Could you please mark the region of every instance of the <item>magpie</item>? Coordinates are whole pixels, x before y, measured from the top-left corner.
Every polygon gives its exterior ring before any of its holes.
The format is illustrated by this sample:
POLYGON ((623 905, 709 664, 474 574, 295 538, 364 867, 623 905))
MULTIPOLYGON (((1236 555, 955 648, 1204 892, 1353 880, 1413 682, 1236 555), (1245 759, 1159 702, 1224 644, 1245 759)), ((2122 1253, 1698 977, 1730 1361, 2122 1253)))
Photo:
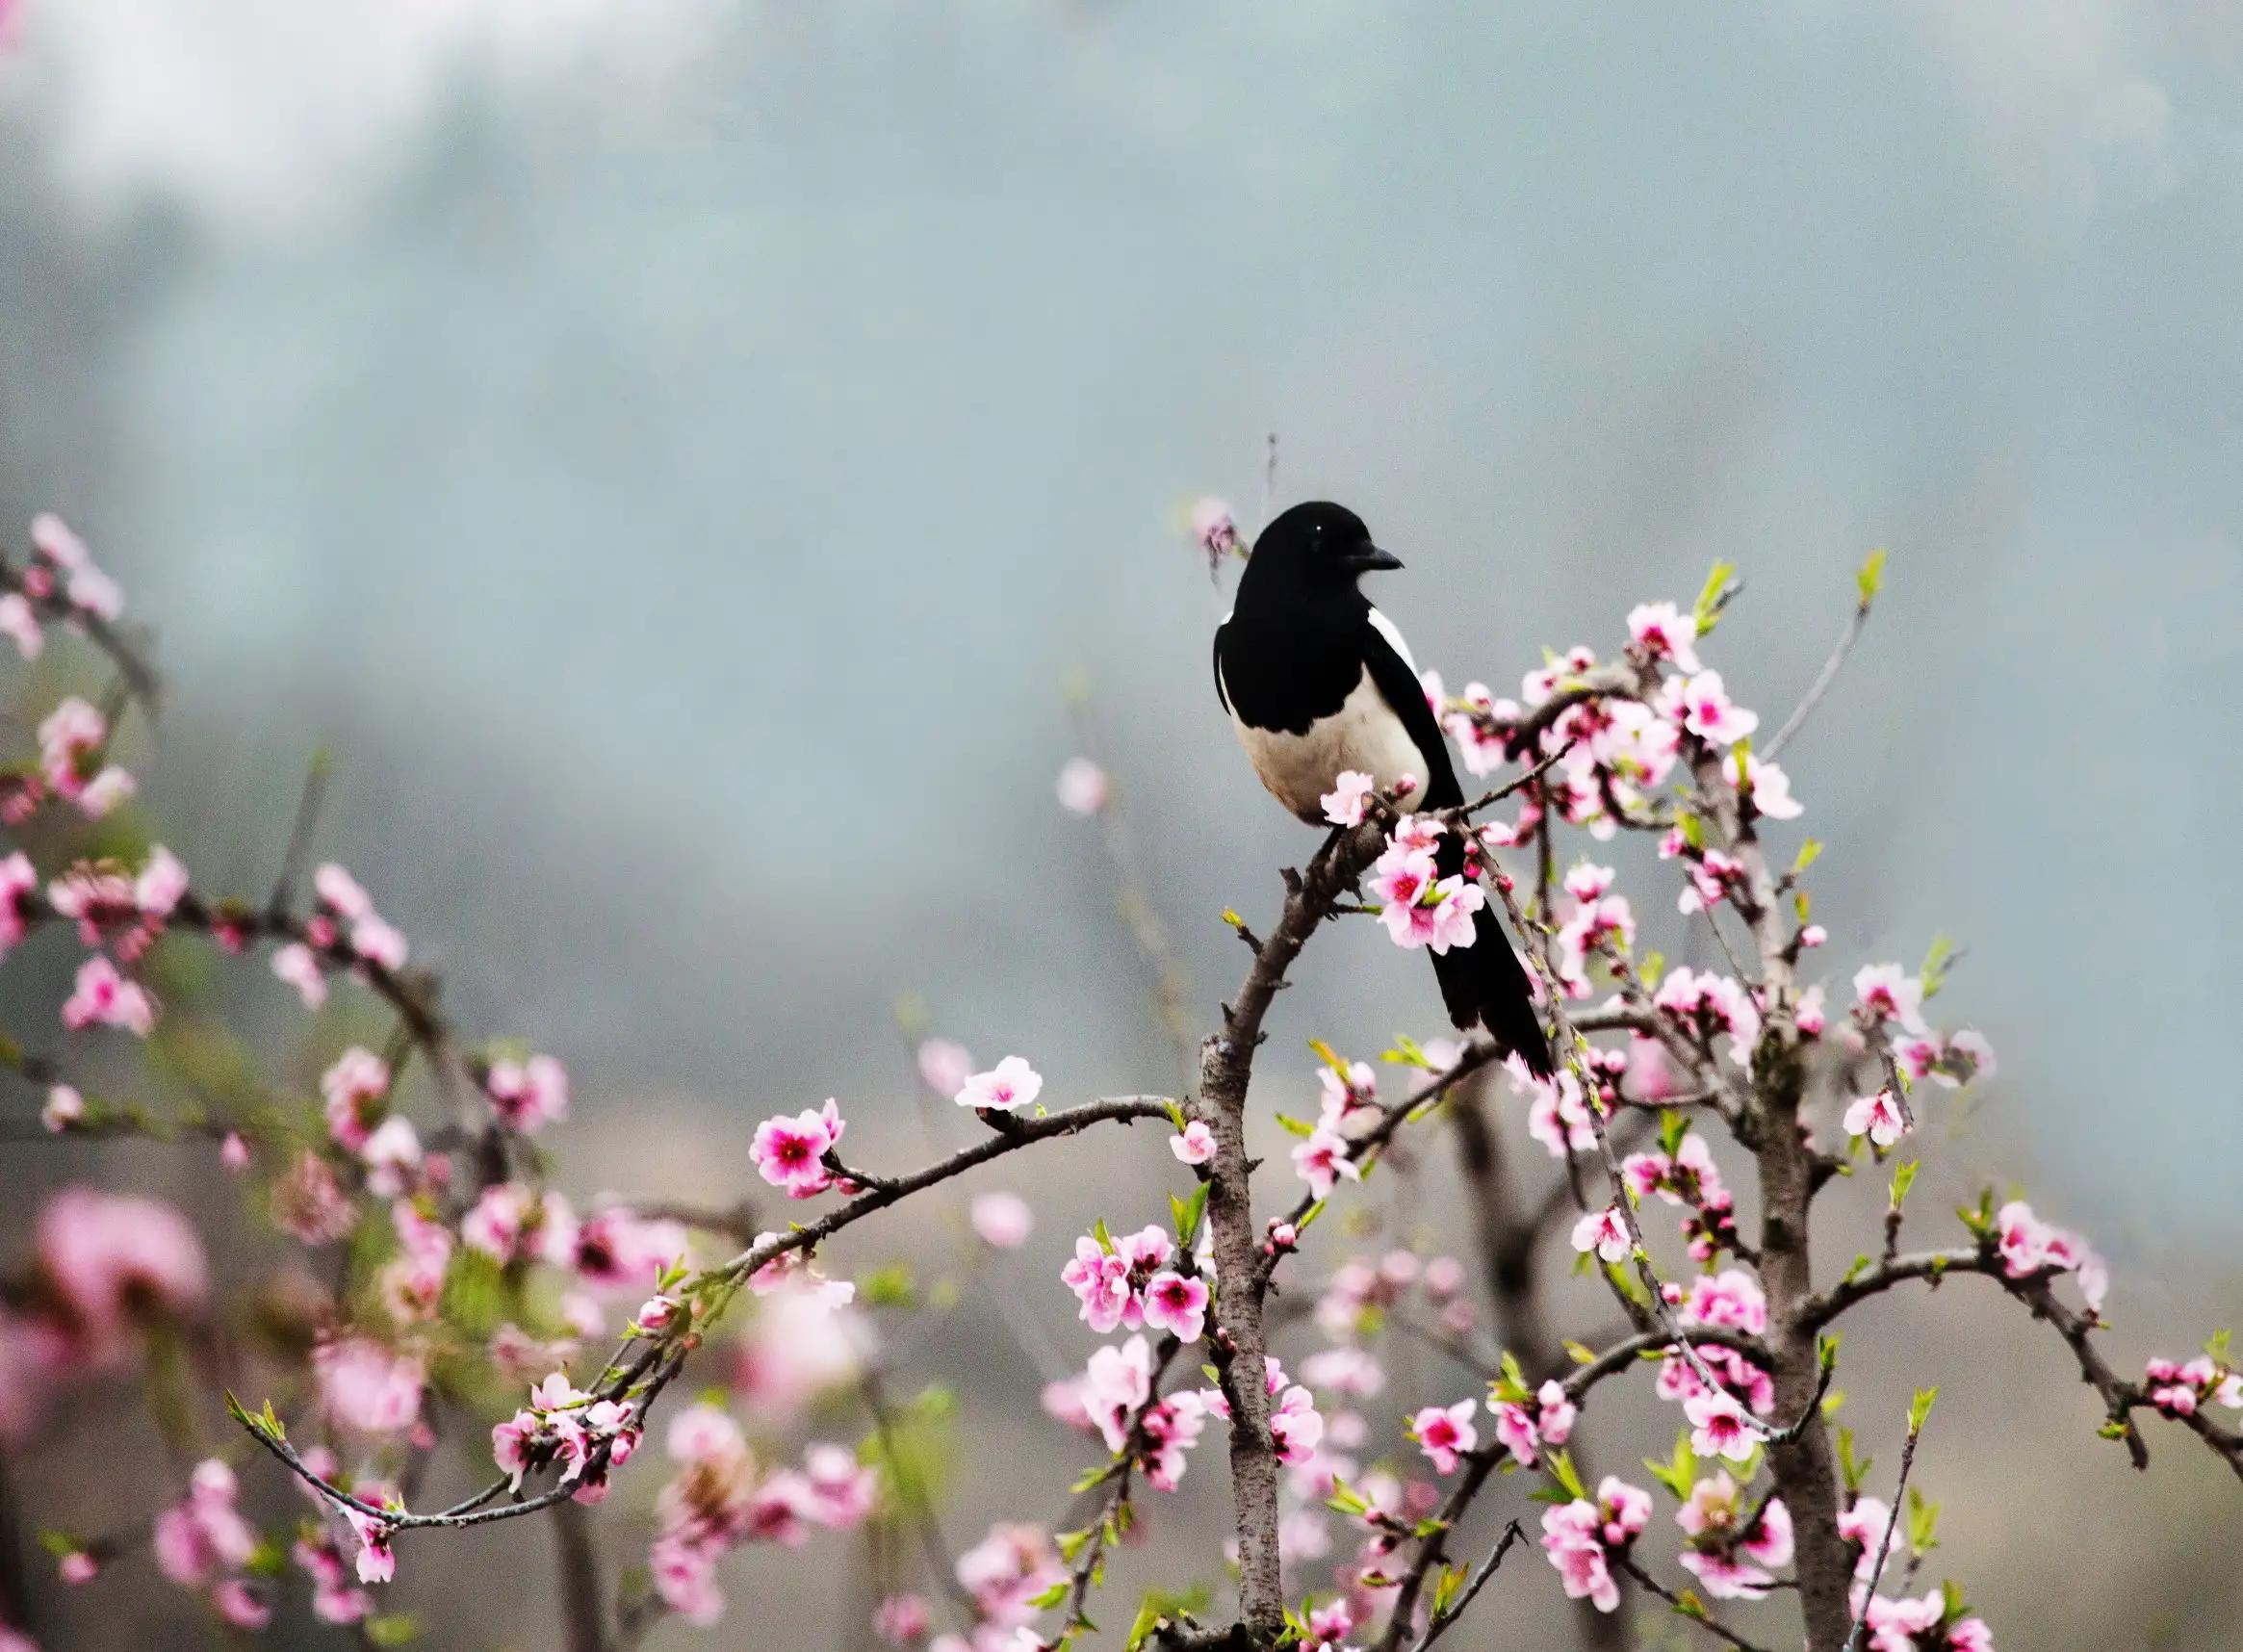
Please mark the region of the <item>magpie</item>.
MULTIPOLYGON (((1465 802, 1447 747, 1405 638, 1357 587, 1363 573, 1401 569, 1400 559, 1377 546, 1361 518, 1335 503, 1295 504, 1270 523, 1252 547, 1231 611, 1214 633, 1216 691, 1261 783, 1278 801, 1305 823, 1324 823, 1323 800, 1346 769, 1368 774, 1383 793, 1409 780, 1414 807, 1434 811, 1465 802)), ((1527 977, 1490 906, 1476 914, 1473 942, 1431 955, 1448 1014, 1459 1030, 1478 1024, 1539 1076, 1552 1076, 1552 1060, 1527 977)), ((1464 870, 1464 840, 1452 831, 1439 839, 1436 863, 1442 878, 1464 870)))

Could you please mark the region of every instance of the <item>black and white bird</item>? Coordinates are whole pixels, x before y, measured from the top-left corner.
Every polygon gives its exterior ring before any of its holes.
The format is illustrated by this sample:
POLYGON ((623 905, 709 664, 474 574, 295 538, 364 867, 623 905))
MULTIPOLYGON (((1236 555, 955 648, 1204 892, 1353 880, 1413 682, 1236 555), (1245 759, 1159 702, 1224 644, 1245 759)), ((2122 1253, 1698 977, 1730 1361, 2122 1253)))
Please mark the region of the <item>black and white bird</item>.
MULTIPOLYGON (((1335 790, 1343 770, 1368 774, 1383 793, 1409 780, 1413 807, 1431 811, 1464 802, 1440 726, 1403 635, 1357 587, 1363 573, 1400 569, 1400 559, 1377 546, 1361 518, 1334 503, 1294 505, 1269 524, 1253 546, 1230 613, 1214 634, 1216 690, 1263 786, 1304 823, 1325 823, 1323 796, 1335 790)), ((1551 1074, 1551 1057, 1526 975, 1491 909, 1477 913, 1473 942, 1431 956, 1450 1019, 1460 1030, 1477 1024, 1539 1074, 1551 1074)), ((1454 831, 1440 838, 1436 862, 1442 878, 1463 871, 1465 851, 1454 831)))

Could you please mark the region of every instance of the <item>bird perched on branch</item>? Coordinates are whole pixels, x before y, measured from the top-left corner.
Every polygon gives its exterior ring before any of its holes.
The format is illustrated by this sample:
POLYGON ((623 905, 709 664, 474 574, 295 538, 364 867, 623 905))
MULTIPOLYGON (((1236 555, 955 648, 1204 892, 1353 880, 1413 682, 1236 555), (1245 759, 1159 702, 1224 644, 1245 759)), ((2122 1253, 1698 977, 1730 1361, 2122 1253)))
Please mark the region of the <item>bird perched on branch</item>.
MULTIPOLYGON (((1383 794, 1408 782, 1409 807, 1431 812, 1465 802, 1440 727, 1403 635, 1357 587, 1363 573, 1400 569, 1400 559, 1377 546, 1360 517, 1333 503, 1294 505, 1269 524, 1252 548, 1231 612, 1214 634, 1214 661, 1217 692, 1263 786, 1295 815, 1312 824, 1326 821, 1324 802, 1345 770, 1367 774, 1383 794)), ((1552 1060, 1526 974, 1491 909, 1475 913, 1471 942, 1432 953, 1433 966, 1451 1020, 1460 1029, 1478 1024, 1537 1074, 1551 1075, 1552 1060)), ((1436 841, 1436 866, 1441 879, 1459 874, 1466 865, 1464 839, 1453 830, 1436 841)))

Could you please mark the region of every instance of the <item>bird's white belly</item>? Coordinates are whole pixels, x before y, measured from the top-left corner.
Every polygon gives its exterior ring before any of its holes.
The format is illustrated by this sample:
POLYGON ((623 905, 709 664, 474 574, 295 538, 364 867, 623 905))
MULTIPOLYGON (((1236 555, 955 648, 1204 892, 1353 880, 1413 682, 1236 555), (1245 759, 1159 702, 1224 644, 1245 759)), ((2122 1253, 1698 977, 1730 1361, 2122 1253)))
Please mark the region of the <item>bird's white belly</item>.
POLYGON ((1252 728, 1232 715, 1239 739, 1263 786, 1297 816, 1313 823, 1324 819, 1322 796, 1335 789, 1338 774, 1349 769, 1371 775, 1380 792, 1392 790, 1405 777, 1413 782, 1421 798, 1428 780, 1426 762, 1402 721, 1382 696, 1366 671, 1338 710, 1316 722, 1302 735, 1252 728))

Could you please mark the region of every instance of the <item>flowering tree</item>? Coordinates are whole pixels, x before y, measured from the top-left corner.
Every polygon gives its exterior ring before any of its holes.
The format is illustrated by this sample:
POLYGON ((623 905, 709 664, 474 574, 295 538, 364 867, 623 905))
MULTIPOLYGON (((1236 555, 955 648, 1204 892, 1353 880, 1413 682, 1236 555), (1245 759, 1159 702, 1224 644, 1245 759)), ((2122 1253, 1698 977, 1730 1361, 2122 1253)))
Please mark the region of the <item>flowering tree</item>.
MULTIPOLYGON (((115 757, 120 720, 153 714, 157 680, 121 624, 122 596, 63 523, 42 517, 28 560, 0 562, 0 626, 29 660, 60 633, 115 677, 106 693, 41 708, 35 756, 0 780, 0 815, 23 842, 0 861, 0 957, 53 930, 75 954, 67 997, 3 1053, 40 1102, 28 1135, 148 1136, 197 1146, 256 1189, 277 1233, 330 1261, 313 1293, 227 1319, 196 1228, 167 1203, 81 1186, 48 1199, 0 1309, 0 1449, 29 1453, 60 1390, 145 1355, 145 1391, 179 1468, 125 1529, 46 1534, 58 1582, 88 1588, 135 1549, 236 1630, 263 1629, 287 1590, 368 1644, 402 1642, 415 1625, 379 1604, 404 1552, 515 1519, 553 1523, 572 1652, 621 1652, 665 1615, 714 1622, 732 1549, 885 1534, 875 1632, 943 1652, 1025 1652, 1105 1640, 1137 1648, 1429 1648, 1460 1620, 1525 1533, 1510 1521, 1467 1546, 1468 1520, 1506 1475, 1534 1484, 1553 1611, 1570 1599, 1584 1641, 1617 1645, 1624 1592, 1663 1602, 1716 1642, 1752 1646, 1725 1613, 1788 1587, 1812 1652, 1985 1652, 1993 1639, 1954 1584, 1919 1587, 1938 1510, 1907 1485, 1934 1390, 1865 1433, 1901 1447, 1889 1495, 1837 1410, 1840 1327, 1869 1298, 1971 1277, 2050 1327, 2104 1408, 2101 1434, 2146 1465, 2143 1412, 2176 1423, 2243 1476, 2243 1436, 2215 1418, 2243 1400, 2227 1339, 2125 1376, 2102 1348, 2105 1268, 2082 1238, 1988 1191, 1941 1244, 1909 1249, 1918 1112, 1994 1070, 1985 1039, 1931 1020, 1950 959, 1861 965, 1837 1003, 1808 965, 1829 946, 1804 888, 1818 844, 1779 854, 1766 839, 1803 813, 1777 758, 1837 677, 1879 589, 1872 557, 1840 646, 1800 706, 1769 738, 1699 657, 1735 588, 1718 566, 1694 607, 1639 605, 1609 659, 1582 646, 1525 677, 1517 698, 1425 687, 1485 795, 1434 813, 1344 775, 1327 803, 1333 830, 1262 927, 1225 912, 1249 956, 1242 982, 1199 1046, 1192 1092, 1046 1103, 1030 1061, 1010 1055, 985 1071, 940 1039, 920 1049, 925 1082, 978 1122, 974 1146, 904 1173, 829 1099, 755 1128, 758 1195, 721 1212, 569 1200, 536 1143, 573 1102, 562 1062, 455 1026, 402 934, 345 868, 311 862, 321 782, 316 770, 269 893, 215 892, 126 815, 135 781, 115 757), (828 1277, 825 1241, 981 1166, 1122 1124, 1162 1138, 1176 1182, 1165 1210, 1114 1210, 1052 1271, 1096 1345, 1044 1404, 1092 1459, 1076 1483, 950 1556, 928 1465, 926 1408, 867 1395, 874 1428, 857 1444, 796 1437, 800 1397, 857 1365, 866 1313, 914 1300, 894 1278, 828 1277), (1326 924, 1375 916, 1399 947, 1447 947, 1485 900, 1502 907, 1537 981, 1560 1070, 1544 1081, 1481 1041, 1398 1041, 1391 1078, 1320 1042, 1322 1104, 1281 1164, 1249 1158, 1252 1068, 1289 970, 1326 924), (336 1032, 317 1100, 252 1084, 170 1115, 92 1092, 81 1070, 96 1042, 166 1036, 166 960, 193 947, 255 960, 336 1032), (1310 1230, 1423 1133, 1455 1138, 1489 1306, 1476 1306, 1463 1262, 1405 1248, 1328 1253, 1310 1230), (1221 1441, 1235 1544, 1144 1600, 1098 1606, 1107 1560, 1221 1441), (1599 1442, 1599 1456, 1646 1458, 1649 1484, 1585 1472, 1577 1435, 1607 1384, 1635 1376, 1675 1407, 1671 1440, 1599 1442), (1841 1177, 1889 1177, 1885 1214, 1842 1276, 1818 1279, 1809 1260, 1818 1196, 1841 1177), (583 1523, 619 1483, 657 1482, 644 1574, 606 1589, 583 1523), (1621 1329, 1591 1341, 1552 1328, 1539 1277, 1566 1259, 1602 1280, 1621 1329), (1667 901, 1715 942, 1726 968, 1668 967, 1638 942, 1637 901, 1667 901), (1425 1339, 1480 1375, 1468 1391, 1399 1392, 1380 1352, 1398 1334, 1425 1339), (1513 1190, 1497 1080, 1562 1174, 1538 1203, 1513 1190), (1627 895, 1595 848, 1626 831, 1654 834, 1671 889, 1627 895), (482 1484, 450 1502, 425 1495, 430 1466, 466 1418, 482 1484), (253 1521, 242 1494, 249 1476, 286 1477, 305 1500, 293 1529, 253 1521), (1465 876, 1435 876, 1435 843, 1463 839, 1465 876), (1284 1286, 1313 1313, 1273 1311, 1284 1286)), ((1015 1195, 984 1194, 972 1225, 989 1247, 1022 1246, 1034 1215, 1015 1195)), ((1067 808, 1113 817, 1104 773, 1079 758, 1060 777, 1067 808)), ((1203 507, 1195 528, 1212 562, 1243 550, 1227 511, 1203 507)), ((13 1582, 0 1614, 21 1623, 32 1590, 13 1582)))

